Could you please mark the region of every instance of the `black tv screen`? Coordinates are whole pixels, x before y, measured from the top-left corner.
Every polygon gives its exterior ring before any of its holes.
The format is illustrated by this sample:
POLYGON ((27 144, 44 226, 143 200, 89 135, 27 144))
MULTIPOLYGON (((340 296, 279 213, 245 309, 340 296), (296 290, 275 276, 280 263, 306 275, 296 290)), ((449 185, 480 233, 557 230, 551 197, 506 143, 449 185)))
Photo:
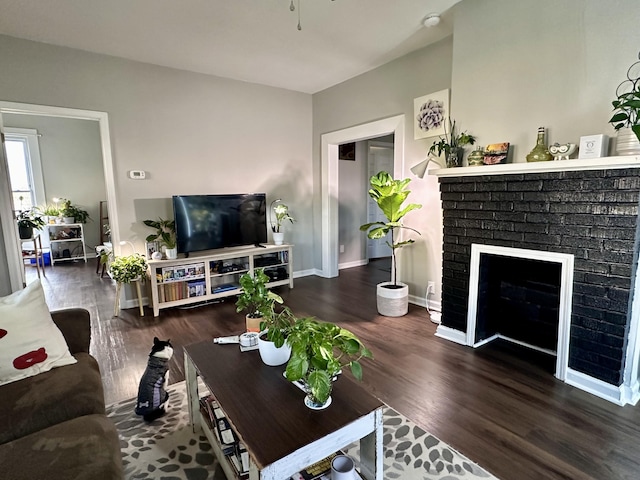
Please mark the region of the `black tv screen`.
POLYGON ((173 204, 177 241, 178 252, 183 253, 237 246, 256 245, 267 242, 266 214, 266 196, 263 192, 253 194, 193 195, 179 195, 173 196, 173 204))

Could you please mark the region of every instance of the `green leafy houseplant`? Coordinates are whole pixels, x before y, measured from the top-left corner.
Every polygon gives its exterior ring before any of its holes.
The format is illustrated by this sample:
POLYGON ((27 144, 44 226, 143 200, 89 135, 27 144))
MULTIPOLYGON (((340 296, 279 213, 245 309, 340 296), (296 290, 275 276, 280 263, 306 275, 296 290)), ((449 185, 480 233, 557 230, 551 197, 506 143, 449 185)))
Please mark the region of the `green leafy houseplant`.
POLYGON ((82 209, 77 206, 72 204, 70 200, 64 199, 60 208, 60 215, 64 217, 73 217, 76 223, 86 223, 90 218, 89 214, 86 210, 82 209))
POLYGON ((450 160, 452 155, 456 156, 458 160, 463 147, 466 145, 471 145, 475 144, 476 138, 472 135, 464 131, 460 133, 456 131, 456 122, 449 119, 449 134, 446 133, 446 127, 444 137, 441 136, 438 141, 434 141, 429 150, 429 155, 434 155, 437 150, 437 156, 441 156, 444 152, 447 165, 452 166, 450 160))
POLYGON ((44 205, 38 206, 38 210, 42 215, 52 217, 56 217, 60 215, 60 210, 56 205, 50 204, 46 204, 44 205))
POLYGON ((20 211, 17 215, 17 223, 19 228, 25 228, 38 229, 44 227, 45 223, 41 215, 35 208, 31 208, 33 209, 20 211))
POLYGON ((287 342, 292 348, 291 356, 286 367, 285 376, 290 381, 303 380, 314 403, 323 404, 328 400, 332 390, 332 379, 342 370, 348 367, 357 380, 362 380, 362 368, 360 361, 363 357, 373 358, 372 354, 353 333, 332 323, 318 321, 311 317, 299 318, 289 332, 287 342))
POLYGON ((260 331, 262 332, 266 331, 265 339, 274 343, 275 347, 279 348, 283 346, 287 338, 297 319, 289 308, 285 306, 280 311, 276 312, 275 309, 276 300, 271 303, 270 311, 263 315, 263 319, 260 323, 260 331))
POLYGON ((413 238, 403 241, 396 241, 396 231, 400 229, 408 229, 420 235, 418 231, 410 227, 404 226, 401 221, 406 214, 413 210, 421 208, 421 204, 411 203, 403 207, 403 203, 411 192, 407 187, 411 179, 394 180, 388 172, 382 171, 370 178, 371 188, 369 192, 370 197, 375 200, 377 204, 387 219, 387 222, 372 222, 360 226, 360 231, 366 231, 368 238, 374 240, 383 239, 390 233, 391 241, 385 242, 392 250, 392 283, 397 287, 397 273, 396 250, 414 242, 413 238))
POLYGON ((177 241, 175 227, 175 220, 165 220, 159 217, 158 220, 144 220, 143 223, 147 226, 156 229, 156 233, 148 235, 146 238, 146 242, 158 241, 162 242, 167 248, 172 249, 177 247, 177 241))
POLYGON ((141 254, 131 254, 133 255, 115 257, 109 267, 109 273, 114 280, 119 283, 129 283, 144 275, 147 269, 146 259, 141 254))
POLYGON ((276 221, 274 225, 272 225, 272 229, 274 233, 278 233, 281 231, 282 225, 287 220, 294 224, 295 219, 290 215, 288 210, 288 206, 284 204, 277 204, 273 209, 275 215, 276 221))
POLYGON ((248 318, 259 318, 267 316, 272 312, 275 302, 282 304, 283 301, 281 297, 267 288, 266 284, 270 281, 269 277, 264 273, 264 269, 256 269, 253 276, 249 273, 245 273, 240 277, 239 282, 242 290, 237 299, 236 304, 236 311, 239 313, 246 310, 248 318))
POLYGON ((637 80, 633 82, 634 88, 630 91, 626 92, 622 92, 617 95, 617 99, 612 102, 614 113, 609 121, 617 132, 622 128, 630 128, 634 133, 640 142, 640 84, 637 80))

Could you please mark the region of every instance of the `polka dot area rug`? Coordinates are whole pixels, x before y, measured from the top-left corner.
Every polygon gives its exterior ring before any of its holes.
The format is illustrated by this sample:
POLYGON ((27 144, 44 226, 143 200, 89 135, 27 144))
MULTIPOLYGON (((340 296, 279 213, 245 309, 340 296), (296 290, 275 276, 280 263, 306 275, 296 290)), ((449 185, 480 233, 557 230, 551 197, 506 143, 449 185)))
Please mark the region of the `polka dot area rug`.
MULTIPOLYGON (((115 423, 119 433, 125 474, 125 479, 202 480, 226 480, 225 476, 205 436, 193 433, 188 423, 188 410, 185 383, 179 382, 168 387, 170 403, 164 416, 148 423, 134 413, 135 398, 116 403, 107 407, 107 414, 115 423)), ((384 412, 384 480, 398 479, 409 480, 457 480, 480 479, 497 480, 495 477, 435 437, 426 432, 402 415, 387 407, 384 412)), ((359 457, 358 443, 346 447, 342 450, 354 459, 357 465, 359 457)))

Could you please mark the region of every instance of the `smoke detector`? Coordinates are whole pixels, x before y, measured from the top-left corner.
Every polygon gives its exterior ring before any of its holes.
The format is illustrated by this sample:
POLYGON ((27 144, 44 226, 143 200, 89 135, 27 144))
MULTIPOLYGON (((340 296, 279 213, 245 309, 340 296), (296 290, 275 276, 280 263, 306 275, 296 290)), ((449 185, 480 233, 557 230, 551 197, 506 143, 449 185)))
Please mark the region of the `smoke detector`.
POLYGON ((427 15, 423 21, 423 25, 428 28, 436 26, 440 23, 440 15, 436 13, 432 13, 428 15, 427 15))

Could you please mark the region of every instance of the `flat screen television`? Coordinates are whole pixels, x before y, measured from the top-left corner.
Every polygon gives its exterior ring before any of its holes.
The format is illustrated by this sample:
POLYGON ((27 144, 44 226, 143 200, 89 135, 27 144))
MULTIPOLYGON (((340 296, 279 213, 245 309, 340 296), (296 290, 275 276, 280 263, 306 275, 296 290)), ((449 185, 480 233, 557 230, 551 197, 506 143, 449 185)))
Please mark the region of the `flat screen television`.
POLYGON ((173 195, 173 204, 177 241, 178 252, 187 254, 191 252, 223 248, 228 247, 263 244, 267 242, 266 209, 266 196, 263 192, 254 194, 188 195, 173 195))

